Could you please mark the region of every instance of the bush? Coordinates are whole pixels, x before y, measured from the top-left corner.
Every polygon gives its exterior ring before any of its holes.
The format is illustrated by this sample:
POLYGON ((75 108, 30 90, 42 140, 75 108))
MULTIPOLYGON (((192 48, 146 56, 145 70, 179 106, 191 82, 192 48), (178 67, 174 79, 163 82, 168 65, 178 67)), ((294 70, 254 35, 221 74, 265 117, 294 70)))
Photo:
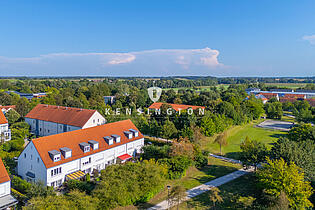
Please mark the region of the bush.
POLYGON ((171 179, 176 179, 180 178, 186 174, 186 171, 191 164, 192 164, 192 160, 185 156, 177 156, 167 159, 161 159, 158 161, 160 164, 164 164, 167 166, 168 170, 168 178, 171 179))
POLYGON ((94 188, 96 186, 90 182, 84 181, 74 180, 70 180, 66 182, 66 186, 68 190, 69 191, 76 190, 80 190, 78 191, 84 192, 88 194, 90 194, 94 188))
POLYGON ((25 180, 21 179, 20 177, 14 176, 13 176, 11 180, 12 186, 12 188, 16 189, 18 191, 23 194, 26 194, 31 188, 31 184, 25 180))

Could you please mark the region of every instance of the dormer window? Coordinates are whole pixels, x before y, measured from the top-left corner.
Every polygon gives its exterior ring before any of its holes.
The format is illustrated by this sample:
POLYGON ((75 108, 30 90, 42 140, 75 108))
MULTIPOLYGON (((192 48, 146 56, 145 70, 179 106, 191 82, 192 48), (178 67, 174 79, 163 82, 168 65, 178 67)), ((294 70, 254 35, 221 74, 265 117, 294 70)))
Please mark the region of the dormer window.
POLYGON ((85 142, 79 144, 80 146, 80 147, 84 153, 91 151, 90 150, 90 144, 89 144, 85 142))
POLYGON ((65 159, 72 157, 72 150, 66 147, 62 147, 64 148, 60 148, 60 150, 65 159))
POLYGON ((113 137, 107 136, 105 136, 104 139, 106 141, 108 145, 112 145, 113 143, 113 137))
POLYGON ((121 137, 118 135, 115 134, 111 135, 114 139, 116 143, 119 143, 121 141, 121 137))
POLYGON ((61 159, 61 153, 60 152, 56 150, 53 150, 48 152, 51 159, 55 162, 62 160, 61 159))
POLYGON ((130 131, 124 131, 124 133, 128 139, 131 139, 133 135, 134 134, 130 131))
POLYGON ((94 140, 92 140, 88 141, 88 142, 92 148, 93 150, 97 150, 99 147, 99 143, 98 142, 94 140))
POLYGON ((134 137, 138 137, 139 133, 137 130, 133 129, 129 129, 129 131, 131 131, 133 133, 134 137))

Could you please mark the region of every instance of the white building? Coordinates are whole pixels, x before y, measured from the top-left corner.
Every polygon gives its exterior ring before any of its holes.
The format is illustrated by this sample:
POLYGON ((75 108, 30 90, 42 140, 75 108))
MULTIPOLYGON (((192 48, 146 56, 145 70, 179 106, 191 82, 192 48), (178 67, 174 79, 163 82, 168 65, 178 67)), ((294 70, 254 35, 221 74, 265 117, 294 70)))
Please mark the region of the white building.
POLYGON ((66 107, 50 105, 39 104, 34 108, 25 116, 25 120, 30 126, 32 132, 39 136, 47 136, 75 130, 87 128, 104 124, 107 123, 105 119, 98 111, 94 110, 66 107))
POLYGON ((9 129, 9 125, 7 120, 5 116, 1 110, 0 115, 0 143, 4 143, 3 142, 11 140, 11 130, 9 129))
POLYGON ((40 181, 49 186, 58 187, 68 179, 79 178, 87 173, 93 173, 93 169, 100 170, 104 169, 109 165, 117 163, 124 162, 139 153, 144 144, 144 137, 130 120, 120 121, 89 128, 33 139, 19 156, 17 169, 20 176, 28 181, 40 181))
POLYGON ((17 204, 17 200, 13 197, 11 195, 11 183, 10 178, 2 161, 0 157, 0 209, 6 209, 13 206, 17 204))

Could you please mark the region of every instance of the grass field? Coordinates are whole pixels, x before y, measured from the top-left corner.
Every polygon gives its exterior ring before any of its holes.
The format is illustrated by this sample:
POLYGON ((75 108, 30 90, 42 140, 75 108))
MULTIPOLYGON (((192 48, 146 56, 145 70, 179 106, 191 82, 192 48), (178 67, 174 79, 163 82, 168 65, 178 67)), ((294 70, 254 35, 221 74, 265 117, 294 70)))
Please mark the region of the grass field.
MULTIPOLYGON (((222 154, 232 158, 238 159, 238 152, 240 152, 240 145, 243 140, 245 140, 247 135, 250 139, 259 141, 265 143, 270 149, 272 143, 280 137, 286 134, 286 132, 275 130, 271 130, 255 127, 256 123, 252 123, 242 126, 234 126, 226 131, 228 135, 228 139, 227 140, 228 144, 222 147, 222 154)), ((206 150, 212 153, 219 153, 220 149, 219 145, 213 142, 216 136, 215 136, 204 139, 201 144, 203 150, 206 150)))
POLYGON ((265 85, 270 87, 271 86, 277 86, 279 88, 289 88, 293 89, 305 87, 308 83, 265 83, 265 85))
MULTIPOLYGON (((178 88, 165 88, 162 90, 166 91, 172 89, 176 92, 178 92, 178 90, 192 90, 195 88, 191 87, 180 87, 178 88)), ((195 90, 200 91, 206 91, 210 90, 211 87, 214 87, 212 86, 197 86, 196 85, 195 90)), ((219 88, 224 88, 226 90, 229 86, 229 84, 217 84, 219 85, 214 85, 219 88)))
POLYGON ((235 164, 227 162, 211 157, 209 157, 209 162, 207 166, 201 169, 197 169, 196 167, 190 167, 187 171, 185 176, 180 179, 176 180, 172 180, 165 184, 165 188, 152 199, 147 203, 140 204, 137 206, 129 206, 122 208, 117 209, 143 209, 148 208, 166 199, 167 199, 168 193, 166 185, 175 186, 180 185, 187 189, 189 189, 207 182, 219 177, 223 176, 236 170, 242 167, 238 164, 235 164))
MULTIPOLYGON (((256 186, 255 182, 254 175, 248 174, 234 180, 219 187, 220 191, 219 195, 223 198, 223 202, 216 205, 216 209, 243 209, 246 207, 237 201, 241 197, 239 196, 246 197, 252 196, 255 200, 254 205, 259 203, 260 193, 256 186)), ((187 201, 180 204, 179 209, 199 209, 197 210, 213 209, 213 205, 209 198, 209 191, 187 201)), ((177 206, 175 206, 171 209, 177 209, 177 206)), ((251 209, 250 207, 247 209, 251 209)))

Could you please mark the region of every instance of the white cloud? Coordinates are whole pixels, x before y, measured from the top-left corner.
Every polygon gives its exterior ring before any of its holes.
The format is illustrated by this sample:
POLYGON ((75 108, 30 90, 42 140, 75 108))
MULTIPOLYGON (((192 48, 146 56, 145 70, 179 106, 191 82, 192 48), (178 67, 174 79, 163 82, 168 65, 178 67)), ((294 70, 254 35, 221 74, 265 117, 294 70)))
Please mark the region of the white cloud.
POLYGON ((16 58, 0 57, 0 75, 21 75, 25 76, 32 75, 87 75, 132 76, 150 76, 154 75, 158 76, 179 75, 211 75, 216 72, 224 65, 218 61, 219 51, 208 48, 202 49, 160 49, 120 53, 55 53, 43 55, 37 57, 25 58, 16 58))
POLYGON ((303 38, 301 39, 311 42, 309 43, 315 45, 315 35, 306 35, 302 37, 303 38))

